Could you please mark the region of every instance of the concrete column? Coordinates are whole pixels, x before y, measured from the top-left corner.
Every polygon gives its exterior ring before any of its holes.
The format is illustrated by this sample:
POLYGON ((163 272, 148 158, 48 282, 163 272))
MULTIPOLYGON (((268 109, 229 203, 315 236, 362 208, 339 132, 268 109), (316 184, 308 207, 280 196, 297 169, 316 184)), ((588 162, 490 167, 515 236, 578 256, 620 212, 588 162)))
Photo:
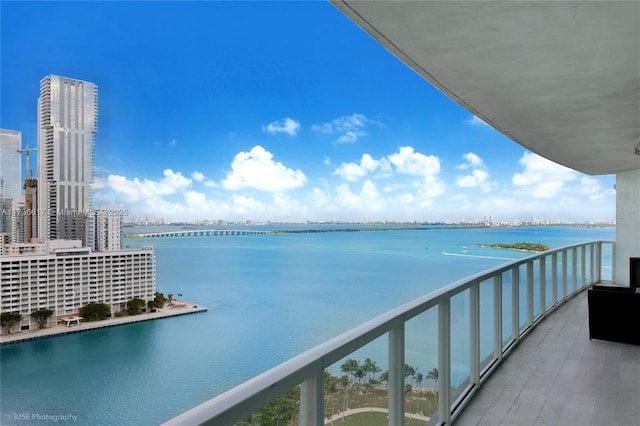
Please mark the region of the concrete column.
POLYGON ((630 286, 630 274, 629 257, 640 257, 640 169, 629 171, 621 172, 616 175, 616 254, 613 278, 616 284, 626 286, 630 286))

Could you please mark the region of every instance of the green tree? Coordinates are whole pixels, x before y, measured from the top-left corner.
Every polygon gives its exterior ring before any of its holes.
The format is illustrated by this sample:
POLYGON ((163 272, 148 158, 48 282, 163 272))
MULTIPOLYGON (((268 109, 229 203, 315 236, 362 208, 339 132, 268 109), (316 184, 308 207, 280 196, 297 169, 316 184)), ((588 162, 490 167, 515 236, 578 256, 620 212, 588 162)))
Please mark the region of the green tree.
POLYGON ((148 302, 148 306, 151 308, 159 308, 157 309, 163 308, 166 301, 166 299, 163 293, 159 292, 156 291, 154 300, 148 302))
POLYGON ((139 298, 133 298, 127 302, 127 309, 128 313, 132 315, 136 315, 140 313, 141 309, 145 306, 146 302, 143 299, 139 298))
POLYGON ((79 309, 80 313, 84 320, 89 321, 93 321, 102 320, 106 318, 110 315, 111 311, 109 305, 102 303, 90 303, 79 309))
POLYGON ((416 369, 413 367, 407 364, 405 364, 405 374, 404 372, 405 379, 405 383, 409 382, 408 383, 410 384, 415 373, 416 373, 416 369))
MULTIPOLYGON (((331 399, 330 405, 331 405, 330 411, 326 411, 326 416, 331 418, 334 414, 334 397, 338 390, 339 378, 332 374, 328 370, 324 370, 324 380, 325 396, 325 400, 331 399)), ((325 409, 327 404, 325 403, 325 409)))
POLYGON ((22 315, 18 312, 4 312, 0 314, 0 325, 7 328, 7 334, 11 334, 11 328, 22 320, 22 315))
POLYGON ((434 380, 436 387, 436 397, 438 393, 437 382, 438 384, 439 373, 437 368, 434 368, 428 372, 426 378, 428 380, 434 380))
MULTIPOLYGON (((416 372, 416 373, 413 378, 417 388, 420 389, 422 381, 423 381, 423 374, 420 372, 416 372)), ((419 412, 419 404, 420 398, 418 398, 417 401, 416 411, 419 412)))
POLYGON ((346 379, 347 384, 345 390, 345 396, 344 405, 343 409, 348 409, 348 396, 350 388, 350 376, 355 374, 359 367, 359 362, 354 359, 347 359, 341 366, 340 368, 343 373, 345 373, 346 379))
POLYGON ((437 368, 434 368, 428 372, 426 378, 428 380, 434 380, 437 388, 438 377, 439 379, 439 373, 437 368))
POLYGON ((168 300, 168 302, 170 305, 173 301, 173 294, 171 293, 170 292, 167 296, 168 300))
POLYGON ((276 426, 292 424, 296 424, 297 415, 298 413, 297 409, 300 398, 300 390, 298 386, 286 394, 281 396, 268 404, 249 418, 254 422, 256 422, 261 426, 276 426))
POLYGON ((375 382, 376 374, 378 374, 381 370, 377 365, 375 361, 373 361, 369 358, 366 358, 363 364, 363 368, 365 372, 369 375, 369 383, 373 383, 375 382))
POLYGON ((43 308, 32 312, 30 315, 33 318, 37 321, 39 329, 43 329, 45 326, 49 317, 53 316, 53 310, 43 308))

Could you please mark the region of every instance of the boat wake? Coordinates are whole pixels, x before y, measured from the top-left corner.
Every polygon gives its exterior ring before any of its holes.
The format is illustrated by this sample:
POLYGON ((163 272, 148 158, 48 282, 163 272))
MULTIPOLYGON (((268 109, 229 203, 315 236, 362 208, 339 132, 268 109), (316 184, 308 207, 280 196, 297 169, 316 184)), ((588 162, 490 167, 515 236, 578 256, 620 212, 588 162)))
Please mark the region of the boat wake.
POLYGON ((488 259, 509 260, 514 261, 518 259, 516 258, 509 258, 503 257, 489 256, 475 255, 454 253, 444 252, 444 251, 440 254, 451 256, 466 257, 481 258, 488 259))

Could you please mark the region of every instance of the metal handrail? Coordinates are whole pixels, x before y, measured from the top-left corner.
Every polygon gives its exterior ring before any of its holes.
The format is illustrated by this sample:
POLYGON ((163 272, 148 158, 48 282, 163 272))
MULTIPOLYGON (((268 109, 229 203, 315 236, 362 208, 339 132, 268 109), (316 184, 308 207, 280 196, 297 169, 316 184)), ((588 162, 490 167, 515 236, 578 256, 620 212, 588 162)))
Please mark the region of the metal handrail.
POLYGON ((375 318, 307 351, 164 423, 168 426, 189 424, 232 425, 255 412, 297 386, 301 387, 300 408, 300 425, 324 425, 324 370, 384 334, 389 334, 389 425, 404 426, 404 328, 407 321, 433 308, 438 306, 438 365, 440 380, 438 384, 438 420, 440 424, 450 424, 459 414, 479 386, 538 322, 569 298, 588 287, 601 281, 602 269, 603 244, 612 245, 612 256, 615 257, 615 242, 601 240, 566 246, 537 254, 475 274, 438 289, 375 318), (451 327, 449 310, 451 298, 468 290, 470 294, 470 309, 471 371, 466 388, 455 401, 451 401, 450 369, 451 365, 450 352, 451 327), (479 325, 479 285, 493 279, 494 346, 493 359, 481 372, 479 345, 481 331, 479 325), (511 302, 512 334, 508 342, 502 342, 502 278, 504 273, 511 273, 512 295, 511 302), (524 307, 527 311, 527 324, 520 328, 519 269, 524 265, 527 270, 526 278, 527 289, 524 307), (540 315, 534 316, 534 262, 539 261, 540 315), (551 258, 552 304, 546 307, 546 261, 551 258), (586 278, 587 248, 589 252, 589 282, 586 278), (571 268, 571 282, 567 279, 571 268), (557 270, 559 259, 561 270, 557 270), (568 262, 570 252, 572 262, 568 262))

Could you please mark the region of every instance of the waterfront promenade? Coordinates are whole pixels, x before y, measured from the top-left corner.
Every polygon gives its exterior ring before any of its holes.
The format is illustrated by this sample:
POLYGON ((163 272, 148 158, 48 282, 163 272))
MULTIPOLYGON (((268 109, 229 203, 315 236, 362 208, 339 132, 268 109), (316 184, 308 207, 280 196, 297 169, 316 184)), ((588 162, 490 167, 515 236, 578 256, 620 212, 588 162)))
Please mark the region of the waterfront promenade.
POLYGON ((101 328, 117 326, 144 321, 160 319, 175 316, 203 312, 208 311, 206 307, 198 305, 188 302, 174 299, 171 304, 165 304, 164 308, 151 312, 112 318, 98 321, 86 322, 81 321, 79 325, 73 325, 67 326, 63 321, 54 326, 41 329, 14 332, 10 335, 2 335, 0 338, 0 345, 15 343, 23 341, 32 340, 66 334, 87 331, 101 328))

